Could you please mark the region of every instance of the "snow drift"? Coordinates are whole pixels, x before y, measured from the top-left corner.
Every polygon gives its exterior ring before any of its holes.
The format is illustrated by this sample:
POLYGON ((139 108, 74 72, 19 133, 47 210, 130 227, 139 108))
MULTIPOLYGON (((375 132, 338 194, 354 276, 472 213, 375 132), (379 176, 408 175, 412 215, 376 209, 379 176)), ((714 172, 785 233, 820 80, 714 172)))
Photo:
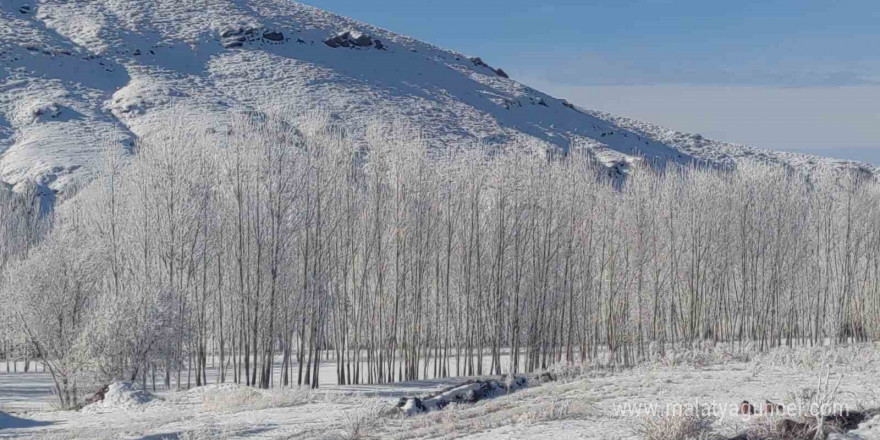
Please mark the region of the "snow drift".
POLYGON ((156 400, 156 397, 142 388, 140 384, 129 382, 116 382, 109 385, 105 394, 103 400, 85 406, 82 411, 87 413, 100 412, 111 410, 133 410, 147 405, 156 400))

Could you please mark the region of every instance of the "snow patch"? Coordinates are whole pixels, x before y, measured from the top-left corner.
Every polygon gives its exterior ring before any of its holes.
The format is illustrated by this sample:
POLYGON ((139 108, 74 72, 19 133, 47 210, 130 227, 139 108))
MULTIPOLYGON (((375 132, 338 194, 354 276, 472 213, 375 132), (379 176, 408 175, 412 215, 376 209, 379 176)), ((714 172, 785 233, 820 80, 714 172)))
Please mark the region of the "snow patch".
POLYGON ((44 122, 66 122, 75 119, 82 118, 81 114, 70 108, 53 101, 36 101, 25 107, 22 114, 17 118, 27 121, 26 123, 30 124, 44 122))
POLYGON ((146 80, 142 78, 135 78, 126 86, 115 92, 105 108, 111 111, 119 118, 144 114, 149 109, 160 106, 170 104, 174 98, 186 97, 184 93, 177 90, 162 82, 146 80))

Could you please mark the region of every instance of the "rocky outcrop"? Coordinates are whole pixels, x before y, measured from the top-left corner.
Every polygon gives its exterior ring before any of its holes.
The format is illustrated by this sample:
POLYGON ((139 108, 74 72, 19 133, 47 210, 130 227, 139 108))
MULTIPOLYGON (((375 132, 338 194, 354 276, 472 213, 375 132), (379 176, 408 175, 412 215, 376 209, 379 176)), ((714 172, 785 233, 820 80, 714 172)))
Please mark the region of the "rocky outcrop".
POLYGON ((242 47, 245 43, 249 41, 253 42, 260 41, 267 43, 281 43, 285 41, 285 36, 283 32, 277 30, 257 28, 234 27, 223 30, 220 34, 220 40, 223 47, 229 49, 242 47))
POLYGON ((241 27, 236 28, 225 29, 220 35, 223 47, 228 49, 242 47, 244 42, 248 41, 248 37, 255 35, 255 29, 250 28, 246 29, 241 27))
POLYGON ((490 70, 499 76, 505 78, 509 78, 506 72, 501 69, 496 69, 492 67, 487 64, 479 57, 472 57, 468 59, 476 66, 479 67, 484 67, 490 70))
POLYGON ((373 38, 368 34, 357 31, 343 31, 325 40, 324 43, 331 48, 369 48, 371 47, 380 50, 384 50, 385 47, 381 41, 373 38))
POLYGON ((265 40, 276 42, 280 42, 284 41, 284 36, 282 32, 276 31, 265 31, 262 36, 265 40))

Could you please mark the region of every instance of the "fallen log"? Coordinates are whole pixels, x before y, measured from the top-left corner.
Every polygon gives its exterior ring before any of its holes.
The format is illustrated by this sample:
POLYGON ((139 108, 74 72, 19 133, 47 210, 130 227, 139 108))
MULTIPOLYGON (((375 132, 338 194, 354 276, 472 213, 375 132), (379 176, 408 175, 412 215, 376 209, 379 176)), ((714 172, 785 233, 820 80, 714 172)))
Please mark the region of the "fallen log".
POLYGON ((528 387, 528 378, 509 375, 504 375, 497 379, 487 379, 469 380, 463 383, 451 386, 431 395, 424 397, 401 397, 396 405, 407 415, 414 415, 436 410, 440 410, 453 403, 474 403, 481 400, 493 398, 511 393, 522 388, 528 387))

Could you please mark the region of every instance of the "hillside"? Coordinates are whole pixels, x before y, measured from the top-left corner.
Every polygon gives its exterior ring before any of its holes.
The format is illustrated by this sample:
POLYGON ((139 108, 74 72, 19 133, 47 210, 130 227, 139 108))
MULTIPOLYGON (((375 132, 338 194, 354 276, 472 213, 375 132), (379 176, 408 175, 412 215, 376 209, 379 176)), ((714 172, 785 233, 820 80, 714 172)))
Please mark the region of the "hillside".
POLYGON ((695 160, 727 168, 750 160, 802 167, 854 167, 877 171, 868 165, 759 150, 707 140, 601 113, 584 110, 523 85, 476 57, 467 56, 288 0, 204 0, 200 2, 120 0, 91 1, 43 0, 3 0, 0 11, 0 179, 13 185, 31 177, 55 192, 62 192, 72 184, 88 180, 95 160, 107 142, 126 148, 137 138, 161 129, 180 111, 197 116, 208 128, 222 123, 228 109, 284 106, 292 120, 334 122, 356 133, 373 121, 394 121, 417 126, 431 145, 446 148, 514 143, 563 149, 583 145, 607 165, 626 165, 634 155, 643 155, 651 161, 685 163, 695 160))

